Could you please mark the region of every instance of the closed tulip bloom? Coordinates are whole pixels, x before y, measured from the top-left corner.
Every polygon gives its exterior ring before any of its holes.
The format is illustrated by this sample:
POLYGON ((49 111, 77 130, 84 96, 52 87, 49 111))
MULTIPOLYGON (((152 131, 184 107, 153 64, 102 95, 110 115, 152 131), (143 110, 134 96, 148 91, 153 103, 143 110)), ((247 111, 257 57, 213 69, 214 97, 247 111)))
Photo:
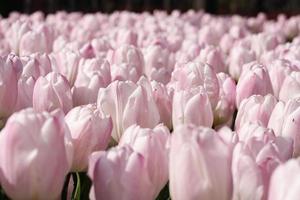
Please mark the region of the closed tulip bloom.
POLYGON ((20 57, 23 64, 23 67, 22 76, 30 77, 31 76, 35 79, 39 78, 40 76, 44 76, 48 74, 48 73, 52 71, 50 59, 48 55, 46 54, 37 53, 29 56, 20 57))
POLYGON ((265 134, 258 137, 252 137, 244 143, 242 142, 236 145, 233 152, 232 166, 233 188, 233 195, 232 199, 235 200, 243 199, 247 200, 258 199, 267 199, 270 177, 272 173, 277 166, 291 158, 292 154, 292 141, 286 140, 265 134), (286 149, 290 149, 287 153, 286 149))
POLYGON ((236 93, 236 104, 238 108, 243 99, 245 99, 253 95, 262 95, 273 94, 272 84, 271 83, 269 75, 266 68, 262 65, 259 64, 255 62, 253 62, 243 66, 243 71, 239 80, 237 84, 236 93), (263 83, 265 84, 260 84, 263 83))
POLYGON ((128 81, 125 82, 121 81, 114 81, 106 88, 100 88, 97 101, 97 106, 103 110, 105 114, 110 115, 113 121, 113 127, 112 136, 114 140, 118 141, 126 128, 134 124, 139 125, 144 128, 152 128, 160 122, 160 118, 158 109, 153 98, 151 90, 147 89, 146 86, 136 84, 132 82, 128 81))
POLYGON ((88 158, 91 153, 95 151, 105 150, 109 142, 111 134, 112 126, 112 121, 110 117, 104 116, 100 109, 97 108, 95 104, 89 104, 82 106, 73 108, 69 111, 65 117, 66 124, 67 124, 70 130, 74 148, 74 157, 72 167, 72 171, 83 171, 87 169, 88 165, 88 158))
POLYGON ((214 125, 218 125, 223 124, 228 122, 233 118, 233 114, 236 107, 235 108, 236 88, 236 84, 234 80, 228 75, 224 73, 218 73, 217 76, 219 83, 219 99, 217 105, 214 110, 214 125))
POLYGON ((125 44, 137 46, 137 40, 138 36, 137 33, 132 30, 130 30, 123 28, 125 29, 118 29, 116 35, 116 45, 117 47, 125 44))
POLYGON ((278 103, 275 107, 270 117, 269 124, 268 122, 268 127, 273 129, 276 135, 284 137, 293 139, 294 145, 293 155, 296 157, 300 155, 300 140, 299 133, 300 111, 300 98, 296 98, 291 100, 290 100, 285 104, 282 102, 278 102, 278 103))
POLYGON ((151 190, 154 190, 155 196, 158 196, 159 193, 163 188, 166 184, 168 180, 168 176, 169 158, 168 160, 169 150, 167 144, 170 134, 169 129, 161 124, 156 126, 156 127, 152 129, 146 128, 142 128, 137 125, 133 125, 126 129, 119 143, 119 146, 123 146, 127 144, 131 146, 135 151, 143 155, 147 166, 148 170, 149 177, 152 184, 151 190))
POLYGON ((271 94, 264 96, 258 95, 254 95, 242 101, 238 110, 235 122, 235 128, 237 131, 241 127, 248 122, 257 123, 265 127, 269 126, 268 125, 269 119, 272 112, 277 102, 276 98, 272 95, 271 94))
POLYGON ((15 108, 16 102, 17 102, 18 88, 18 72, 16 68, 14 66, 12 61, 9 57, 0 57, 0 83, 1 81, 0 90, 0 118, 5 118, 12 114, 15 108))
POLYGON ((96 103, 98 91, 101 88, 107 87, 111 80, 110 67, 108 62, 100 59, 87 59, 85 60, 79 64, 78 75, 74 84, 74 87, 72 88, 73 98, 74 105, 82 105, 92 103, 96 103))
POLYGON ((109 52, 107 56, 109 61, 111 65, 114 64, 118 64, 125 63, 129 64, 136 69, 138 76, 141 76, 144 72, 144 58, 142 52, 137 47, 130 45, 123 45, 114 50, 109 52))
POLYGON ((199 55, 196 59, 204 63, 207 63, 214 69, 215 73, 224 72, 226 71, 225 64, 225 62, 221 50, 213 46, 206 46, 205 48, 201 49, 199 55))
POLYGON ((173 100, 172 119, 174 129, 178 127, 179 125, 184 124, 188 124, 190 123, 199 126, 203 126, 212 127, 213 121, 213 113, 210 102, 208 96, 205 91, 201 88, 195 88, 187 90, 179 90, 174 92, 173 100))
POLYGON ((224 142, 213 129, 188 125, 183 125, 176 129, 172 135, 170 146, 169 182, 171 198, 175 200, 184 200, 198 199, 211 200, 220 200, 231 199, 232 189, 232 185, 230 169, 231 157, 231 147, 224 142), (185 173, 178 173, 179 170, 185 173))
POLYGON ((213 109, 216 105, 218 100, 219 94, 219 86, 217 77, 215 73, 211 67, 207 64, 206 64, 199 62, 189 62, 189 63, 182 65, 177 66, 174 70, 172 74, 171 84, 172 82, 176 85, 175 88, 184 89, 201 86, 204 88, 208 95, 212 107, 213 109))
POLYGON ((300 186, 300 164, 298 159, 292 159, 277 167, 272 176, 269 189, 269 200, 291 200, 298 199, 300 194, 299 188, 300 186))
MULTIPOLYGON (((297 66, 293 66, 291 62, 287 60, 281 59, 279 59, 272 62, 268 65, 267 65, 270 78, 275 97, 279 98, 280 91, 282 87, 284 81, 287 76, 289 76, 296 67, 297 66)), ((283 93, 286 93, 286 91, 283 91, 283 93)))
POLYGON ((148 78, 152 80, 155 80, 161 82, 165 84, 169 82, 171 77, 172 67, 171 63, 172 64, 170 56, 168 49, 164 48, 160 45, 155 45, 147 47, 144 52, 145 62, 145 72, 148 78))
POLYGON ((160 116, 160 121, 170 129, 172 129, 172 105, 173 95, 172 90, 170 90, 163 84, 155 81, 151 81, 151 85, 153 97, 158 109, 160 116))
POLYGON ((35 79, 32 77, 20 77, 20 78, 18 81, 18 89, 17 102, 15 107, 15 111, 18 111, 25 108, 32 107, 33 91, 35 83, 35 79))
POLYGON ((12 115, 8 120, 4 128, 1 132, 0 141, 0 173, 1 185, 5 192, 10 198, 18 200, 29 199, 58 199, 63 188, 64 180, 71 166, 73 150, 68 128, 64 122, 63 117, 59 112, 52 113, 42 112, 36 112, 31 109, 26 109, 12 115))
POLYGON ((20 41, 22 37, 22 36, 31 30, 30 27, 29 22, 22 22, 20 19, 12 24, 10 28, 6 33, 6 38, 10 38, 8 40, 8 42, 12 51, 18 55, 19 55, 19 51, 20 41))
POLYGON ((80 56, 78 55, 79 54, 70 50, 64 49, 60 51, 50 54, 51 62, 53 70, 53 71, 61 74, 65 76, 71 86, 73 86, 74 83, 76 79, 78 72, 78 67, 80 59, 80 56))
POLYGON ((93 184, 92 188, 90 192, 90 199, 95 200, 105 199, 110 200, 126 200, 139 199, 150 200, 155 199, 155 192, 151 183, 147 166, 146 161, 143 155, 133 150, 130 146, 126 145, 126 146, 119 147, 119 146, 112 148, 106 152, 102 151, 93 153, 90 157, 88 174, 92 180, 93 184))
POLYGON ((65 78, 65 77, 55 72, 50 72, 47 76, 38 78, 35 84, 33 92, 33 108, 37 111, 52 111, 58 108, 60 108, 66 113, 73 107, 71 90, 68 82, 65 78))
POLYGON ((297 71, 291 73, 291 74, 286 77, 281 86, 281 88, 279 94, 279 99, 282 101, 286 102, 291 99, 298 97, 300 97, 300 72, 295 72, 297 71))
POLYGON ((236 80, 238 80, 241 74, 243 69, 243 65, 250 62, 254 61, 256 58, 254 51, 248 50, 250 49, 245 48, 240 45, 237 46, 232 48, 229 55, 229 74, 236 80))
POLYGON ((123 64, 115 64, 111 66, 111 75, 112 81, 118 80, 120 81, 124 81, 128 80, 133 82, 137 82, 139 78, 138 74, 137 73, 136 68, 132 67, 131 65, 126 63, 121 63, 123 64))

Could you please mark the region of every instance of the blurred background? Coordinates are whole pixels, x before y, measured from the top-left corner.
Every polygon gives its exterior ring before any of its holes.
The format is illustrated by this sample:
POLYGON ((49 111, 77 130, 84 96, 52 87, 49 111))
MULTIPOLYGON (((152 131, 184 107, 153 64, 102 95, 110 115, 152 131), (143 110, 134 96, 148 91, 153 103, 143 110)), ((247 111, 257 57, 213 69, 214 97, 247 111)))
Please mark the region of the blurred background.
POLYGON ((156 9, 171 11, 175 9, 183 11, 190 9, 196 9, 194 10, 202 9, 209 13, 218 14, 238 14, 250 16, 255 15, 260 12, 265 12, 270 17, 276 16, 280 13, 284 13, 288 15, 294 15, 300 13, 300 0, 0 0, 0 14, 5 17, 12 11, 17 11, 25 13, 31 13, 35 11, 40 10, 46 13, 52 13, 61 10, 71 11, 94 12, 99 11, 109 13, 118 10, 128 10, 136 12, 148 11, 152 11, 156 9))

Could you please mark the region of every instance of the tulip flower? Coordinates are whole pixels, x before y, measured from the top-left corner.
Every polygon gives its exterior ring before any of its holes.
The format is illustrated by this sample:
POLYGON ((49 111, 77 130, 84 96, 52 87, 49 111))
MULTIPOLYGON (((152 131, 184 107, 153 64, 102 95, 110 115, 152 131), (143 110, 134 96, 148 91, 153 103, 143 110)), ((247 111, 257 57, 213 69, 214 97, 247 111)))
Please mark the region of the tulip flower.
POLYGON ((47 76, 38 78, 35 84, 33 91, 33 108, 37 111, 52 111, 58 108, 60 108, 66 113, 73 107, 71 90, 68 82, 65 77, 55 72, 50 72, 47 76))
POLYGON ((68 129, 60 112, 51 113, 43 112, 36 112, 29 108, 13 114, 8 120, 0 135, 0 175, 1 185, 7 195, 12 199, 58 199, 62 191, 65 177, 70 169, 73 155, 73 148, 68 129))
POLYGON ((233 79, 228 75, 224 73, 218 73, 217 76, 219 83, 219 99, 217 104, 213 112, 214 112, 214 125, 218 125, 226 123, 232 120, 235 109, 236 88, 236 85, 233 79))
POLYGON ((73 99, 74 105, 82 105, 92 103, 96 103, 98 92, 100 88, 108 87, 107 86, 111 81, 110 67, 108 62, 100 59, 87 59, 79 63, 78 74, 76 80, 72 89, 73 99))
POLYGON ((137 82, 139 78, 138 74, 137 73, 136 68, 135 68, 130 65, 126 63, 121 63, 123 64, 116 65, 116 64, 111 66, 111 75, 112 81, 118 80, 120 81, 124 81, 129 80, 127 81, 137 82))
POLYGON ((35 79, 32 77, 26 78, 28 77, 20 77, 20 78, 18 81, 18 90, 17 101, 15 107, 15 111, 18 111, 24 108, 32 107, 33 91, 35 83, 35 79))
POLYGON ((111 116, 113 121, 113 125, 112 136, 114 140, 119 141, 125 129, 130 126, 134 124, 139 125, 144 128, 152 128, 157 125, 160 121, 160 117, 158 109, 153 98, 151 90, 147 90, 146 86, 134 84, 133 82, 127 81, 114 81, 106 88, 101 88, 98 95, 97 106, 102 109, 105 114, 111 116))
POLYGON ((18 72, 14 65, 13 61, 11 60, 9 56, 7 57, 0 57, 0 79, 1 83, 0 90, 0 118, 5 118, 12 114, 15 108, 16 102, 17 102, 18 88, 18 72))
POLYGON ((149 177, 155 192, 156 197, 166 184, 168 180, 168 170, 169 158, 168 160, 169 151, 167 147, 167 143, 170 135, 169 129, 161 124, 156 126, 156 127, 152 129, 146 128, 142 128, 137 125, 133 125, 126 129, 118 145, 120 146, 129 145, 137 152, 141 154, 145 159, 146 164, 148 169, 149 177))
POLYGON ((282 101, 287 102, 287 101, 297 97, 300 97, 300 72, 295 72, 297 71, 293 72, 285 78, 281 86, 281 88, 279 94, 279 99, 282 101))
POLYGON ((201 88, 195 88, 188 90, 184 90, 174 91, 172 111, 172 121, 174 129, 182 124, 188 124, 190 123, 199 126, 203 126, 212 127, 213 121, 213 113, 210 102, 208 96, 205 91, 201 88))
POLYGON ((93 183, 90 193, 90 199, 94 200, 99 199, 115 199, 124 200, 139 199, 150 200, 155 199, 156 195, 155 186, 151 183, 149 175, 149 171, 147 166, 146 161, 143 155, 133 150, 130 146, 126 145, 126 146, 112 148, 106 152, 103 151, 94 153, 90 156, 88 173, 93 183))
POLYGON ((292 154, 292 140, 285 140, 282 138, 278 138, 273 135, 263 134, 257 137, 252 137, 245 142, 241 142, 236 145, 233 152, 232 165, 233 189, 233 195, 232 199, 236 200, 241 199, 267 199, 268 195, 268 191, 270 179, 271 174, 277 166, 291 158, 292 154), (290 149, 287 152, 286 149, 290 149))
POLYGON ((231 161, 231 154, 230 147, 218 135, 215 131, 209 128, 190 126, 192 125, 184 125, 177 128, 172 135, 170 146, 170 153, 169 174, 170 178, 169 182, 171 198, 175 200, 182 199, 188 200, 193 199, 216 200, 231 199, 232 189, 232 185, 230 169, 231 161), (185 173, 179 173, 179 170, 183 172, 185 173))
POLYGON ((250 96, 249 98, 243 100, 240 105, 236 118, 235 123, 235 129, 237 130, 241 127, 248 122, 257 123, 265 127, 267 127, 269 120, 271 114, 277 102, 276 98, 270 94, 269 94, 265 96, 257 95, 250 96))
POLYGON ((112 126, 112 122, 110 117, 104 116, 102 112, 93 104, 90 104, 74 108, 69 111, 65 117, 66 124, 67 124, 70 130, 74 148, 74 157, 72 167, 72 171, 83 171, 87 169, 88 163, 88 158, 91 153, 95 151, 105 150, 109 142, 111 134, 112 126))
POLYGON ((258 95, 262 95, 273 94, 272 84, 271 83, 269 75, 266 68, 262 65, 259 64, 255 62, 252 62, 247 64, 243 66, 243 71, 239 80, 237 84, 236 91, 236 104, 238 108, 243 99, 245 99, 251 96, 256 94, 258 95), (260 83, 265 83, 263 84, 260 83))
POLYGON ((273 129, 276 135, 284 137, 293 139, 294 145, 293 155, 296 157, 300 155, 300 140, 298 130, 299 130, 300 112, 300 98, 296 98, 291 100, 290 99, 287 103, 279 102, 278 102, 273 111, 271 114, 270 119, 268 125, 268 127, 273 129))
POLYGON ((190 62, 184 65, 178 65, 174 70, 172 74, 172 77, 171 82, 175 83, 175 88, 181 89, 185 89, 193 87, 197 87, 201 86, 204 88, 208 95, 212 107, 213 109, 216 105, 218 100, 219 94, 219 87, 218 80, 215 73, 211 67, 207 64, 206 64, 199 62, 190 62))
POLYGON ((293 159, 292 159, 281 165, 276 168, 276 169, 273 173, 271 178, 269 190, 269 200, 289 200, 296 199, 299 197, 300 193, 298 189, 300 186, 300 176, 299 178, 300 170, 300 165, 299 160, 293 159))

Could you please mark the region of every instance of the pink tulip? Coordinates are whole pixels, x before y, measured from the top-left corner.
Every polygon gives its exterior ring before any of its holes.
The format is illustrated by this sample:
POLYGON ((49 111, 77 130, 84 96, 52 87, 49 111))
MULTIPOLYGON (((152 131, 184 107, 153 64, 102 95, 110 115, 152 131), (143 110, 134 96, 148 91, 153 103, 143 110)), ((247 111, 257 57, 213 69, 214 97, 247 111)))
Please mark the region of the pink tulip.
POLYGON ((279 99, 285 102, 287 102, 287 101, 297 97, 300 97, 300 72, 295 72, 297 71, 291 73, 291 74, 286 77, 281 86, 281 88, 279 94, 279 99))
POLYGON ((20 41, 23 35, 30 31, 30 26, 28 22, 23 22, 19 20, 12 24, 10 28, 6 33, 6 38, 8 38, 8 40, 11 50, 18 55, 19 55, 19 51, 20 41))
POLYGON ((110 51, 108 55, 108 60, 112 66, 112 64, 117 64, 126 63, 130 65, 134 68, 136 69, 138 76, 141 76, 144 72, 144 58, 142 52, 137 48, 131 45, 124 45, 119 47, 113 51, 110 51))
POLYGON ((251 49, 255 52, 257 57, 268 51, 275 49, 280 43, 280 39, 278 36, 278 35, 267 33, 261 33, 259 34, 250 36, 251 44, 251 49))
POLYGON ((277 167, 277 168, 272 175, 270 183, 269 192, 269 200, 291 200, 298 199, 300 194, 299 190, 300 184, 300 176, 299 178, 300 170, 300 165, 299 160, 293 159, 291 159, 285 163, 277 167))
POLYGON ((117 199, 122 200, 141 199, 148 200, 155 199, 156 195, 155 186, 151 183, 147 166, 146 160, 143 155, 135 151, 130 147, 130 146, 126 146, 120 147, 116 147, 112 148, 106 152, 97 152, 93 153, 90 157, 88 174, 92 180, 93 184, 92 188, 90 192, 90 199, 94 200, 97 199, 117 199))
POLYGON ((212 127, 213 121, 213 113, 209 99, 207 93, 201 88, 194 88, 187 90, 178 90, 174 92, 173 100, 172 119, 174 129, 178 127, 179 125, 184 124, 188 124, 190 123, 199 126, 203 126, 212 127))
POLYGON ((224 73, 218 73, 217 76, 219 83, 219 99, 217 105, 214 110, 214 124, 217 125, 223 124, 228 122, 232 120, 235 107, 236 89, 236 85, 233 79, 228 75, 224 73))
POLYGON ((35 79, 32 77, 26 78, 28 77, 20 77, 20 78, 18 81, 18 90, 17 101, 15 107, 15 111, 18 111, 25 108, 32 107, 33 91, 35 83, 35 79))
POLYGON ((110 117, 104 116, 101 110, 97 109, 95 104, 89 104, 83 106, 72 108, 65 117, 65 121, 69 128, 73 142, 74 148, 74 157, 72 167, 72 171, 83 171, 87 169, 88 165, 88 158, 91 153, 95 151, 105 150, 109 142, 111 134, 112 126, 112 121, 110 117))
POLYGON ((245 124, 248 122, 257 123, 265 127, 267 127, 269 120, 271 114, 274 108, 277 103, 277 101, 275 97, 269 94, 265 96, 257 95, 250 96, 249 98, 243 100, 240 105, 235 121, 235 129, 238 130, 245 124))
POLYGON ((77 105, 82 105, 91 103, 95 103, 97 99, 97 95, 100 88, 102 88, 107 87, 107 86, 111 81, 110 66, 108 62, 100 59, 88 59, 82 60, 79 65, 77 78, 72 89, 74 104, 77 105))
POLYGON ((169 51, 165 48, 159 45, 153 45, 155 46, 150 46, 146 48, 144 52, 145 62, 145 72, 148 78, 152 80, 155 80, 161 82, 165 84, 169 82, 171 77, 172 68, 172 64, 169 51))
POLYGON ((236 80, 238 80, 239 79, 243 69, 243 65, 248 63, 254 61, 256 57, 254 52, 249 49, 242 47, 244 46, 238 45, 236 46, 235 46, 231 49, 228 60, 229 60, 229 74, 236 80))
POLYGON ((115 64, 111 66, 111 75, 112 81, 118 80, 120 81, 124 81, 128 80, 133 82, 137 82, 139 78, 139 76, 136 70, 137 69, 131 66, 132 65, 125 63, 121 63, 123 64, 115 64))
POLYGON ((76 79, 78 71, 78 67, 80 59, 80 57, 78 54, 78 53, 68 50, 64 49, 59 52, 55 53, 53 53, 50 55, 52 67, 54 72, 56 72, 60 73, 66 77, 70 85, 73 86, 74 83, 76 79))
POLYGON ((226 71, 225 64, 222 52, 218 48, 211 46, 206 46, 206 47, 200 50, 200 54, 199 55, 196 59, 198 61, 209 64, 214 70, 217 73, 226 71))
POLYGON ((133 125, 126 129, 119 143, 119 146, 123 146, 127 144, 131 146, 134 150, 142 155, 145 159, 148 170, 149 177, 156 196, 158 196, 159 193, 166 184, 168 180, 168 163, 169 165, 167 142, 169 138, 170 134, 169 129, 161 124, 152 129, 142 128, 137 125, 133 125))
POLYGON ((262 95, 273 94, 273 91, 269 75, 267 70, 264 66, 254 62, 247 64, 243 66, 243 71, 237 85, 236 92, 236 104, 239 109, 239 107, 243 99, 245 99, 253 95, 262 95), (260 83, 265 83, 263 84, 260 83))
POLYGON ((12 114, 15 108, 16 102, 17 102, 18 88, 18 76, 19 72, 16 70, 18 70, 14 64, 14 62, 10 56, 6 56, 8 57, 0 57, 0 79, 1 83, 0 90, 0 116, 1 118, 5 118, 12 114))
POLYGON ((158 109, 160 116, 160 121, 170 129, 172 128, 172 103, 173 95, 172 90, 169 90, 166 86, 161 83, 154 81, 152 81, 151 84, 152 91, 153 97, 158 109))
MULTIPOLYGON (((291 73, 296 67, 297 66, 292 65, 292 63, 290 61, 282 59, 278 59, 267 65, 270 78, 275 97, 279 98, 280 91, 282 87, 284 81, 286 77, 288 77, 291 73)), ((285 91, 281 92, 283 93, 283 94, 288 92, 285 91)))
POLYGON ((58 108, 60 108, 66 113, 73 107, 71 90, 68 82, 65 78, 65 77, 56 72, 52 72, 47 75, 48 76, 42 77, 42 76, 38 78, 35 84, 33 91, 33 108, 37 111, 52 111, 58 108))
POLYGON ((159 111, 152 95, 152 91, 146 87, 148 86, 134 84, 133 82, 127 81, 114 81, 109 86, 105 88, 101 88, 98 95, 97 106, 103 110, 105 114, 110 115, 113 121, 113 125, 112 136, 114 140, 118 141, 126 128, 134 124, 139 125, 144 128, 152 128, 157 125, 160 121, 159 111))
POLYGON ((67 174, 71 166, 73 151, 73 147, 70 138, 69 131, 64 122, 63 117, 59 112, 53 113, 41 112, 41 113, 33 111, 33 109, 26 109, 12 115, 8 120, 4 128, 1 133, 0 140, 0 173, 1 185, 7 195, 13 199, 58 199, 63 188, 64 178, 67 174))
POLYGON ((188 200, 191 199, 217 200, 227 199, 231 199, 232 188, 230 168, 231 156, 230 147, 226 144, 223 141, 214 130, 208 128, 191 126, 192 125, 185 125, 177 128, 172 135, 170 147, 170 157, 169 172, 170 178, 169 182, 171 198, 175 200, 182 199, 188 200), (184 173, 177 173, 180 171, 184 170, 184 173))
POLYGON ((190 62, 184 65, 180 65, 175 68, 172 74, 172 76, 171 83, 175 84, 175 88, 184 89, 201 86, 204 88, 208 95, 212 107, 213 109, 216 105, 218 100, 219 94, 219 87, 218 80, 215 73, 212 68, 208 65, 200 62, 190 62))
POLYGON ((124 29, 119 29, 117 30, 116 39, 116 45, 117 47, 125 44, 137 46, 137 37, 138 37, 137 33, 132 30, 124 29))
POLYGON ((293 139, 294 145, 293 155, 296 157, 300 155, 300 139, 298 131, 299 130, 300 112, 300 98, 296 98, 291 100, 290 100, 285 104, 282 102, 278 102, 278 103, 275 107, 270 117, 269 124, 268 122, 268 127, 273 129, 276 135, 284 137, 293 139))
POLYGON ((233 186, 233 195, 232 199, 267 199, 268 195, 268 188, 271 174, 278 165, 288 160, 292 155, 292 142, 289 140, 285 140, 282 138, 277 138, 273 135, 263 134, 257 137, 252 137, 244 143, 242 142, 236 145, 233 152, 232 168, 233 186), (290 151, 286 151, 287 148, 290 151))
POLYGON ((30 55, 32 56, 27 56, 21 57, 21 60, 23 64, 23 67, 22 76, 30 77, 31 76, 35 79, 39 78, 39 76, 44 76, 48 74, 48 73, 52 71, 51 67, 51 63, 49 58, 48 55, 39 53, 35 54, 30 55))

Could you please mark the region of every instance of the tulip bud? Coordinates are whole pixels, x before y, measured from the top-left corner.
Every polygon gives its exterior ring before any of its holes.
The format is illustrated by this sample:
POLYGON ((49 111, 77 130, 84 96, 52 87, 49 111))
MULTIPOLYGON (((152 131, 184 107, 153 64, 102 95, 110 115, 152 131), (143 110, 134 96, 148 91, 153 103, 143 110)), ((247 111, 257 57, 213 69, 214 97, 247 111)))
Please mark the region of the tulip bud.
POLYGON ((144 128, 152 128, 160 122, 160 118, 158 109, 154 101, 151 91, 142 85, 137 85, 132 82, 128 81, 125 82, 121 81, 114 81, 106 88, 101 88, 98 95, 97 106, 103 110, 106 115, 111 115, 113 122, 113 127, 112 136, 114 140, 118 141, 126 128, 134 124, 139 125, 144 128))
POLYGON ((83 105, 91 103, 95 103, 97 99, 97 95, 100 88, 108 87, 106 86, 111 82, 110 67, 108 62, 100 59, 87 59, 85 60, 79 64, 78 74, 76 80, 72 89, 73 96, 73 100, 75 105, 83 105))
POLYGON ((138 74, 137 73, 136 68, 133 67, 128 64, 124 63, 117 65, 116 64, 111 66, 111 71, 112 81, 118 80, 120 81, 124 81, 128 80, 133 82, 137 82, 139 78, 138 74))
POLYGON ((265 96, 258 95, 254 95, 242 101, 238 110, 235 122, 235 128, 237 131, 241 127, 248 122, 257 123, 265 127, 267 127, 269 120, 271 114, 277 102, 276 98, 269 94, 265 96))
POLYGON ((213 114, 208 96, 203 90, 202 88, 194 88, 189 90, 180 90, 174 92, 173 100, 172 119, 174 129, 182 124, 188 124, 190 123, 199 126, 203 126, 212 127, 213 121, 213 114))
POLYGON ((256 57, 254 52, 240 45, 237 46, 232 48, 229 55, 229 74, 236 80, 238 80, 241 74, 243 69, 243 65, 250 62, 254 61, 256 57))
POLYGON ((38 78, 35 84, 33 92, 33 108, 37 111, 52 111, 58 108, 60 108, 66 113, 73 107, 71 90, 68 82, 65 78, 65 77, 55 72, 50 72, 47 76, 38 78))
POLYGON ((59 52, 53 53, 50 55, 53 71, 56 72, 60 73, 66 77, 70 85, 73 86, 74 83, 76 79, 78 72, 78 68, 80 57, 77 53, 74 52, 69 50, 64 49, 59 52))
POLYGON ((74 157, 72 167, 72 171, 83 171, 87 169, 88 163, 88 158, 91 153, 95 151, 105 150, 109 142, 111 134, 112 126, 112 122, 110 117, 105 117, 101 111, 102 110, 97 109, 96 106, 97 105, 89 104, 83 106, 72 108, 65 117, 65 121, 69 128, 73 142, 74 150, 74 157))
POLYGON ((281 86, 281 88, 279 94, 279 99, 282 101, 286 102, 291 99, 298 97, 300 97, 300 72, 297 72, 295 71, 286 77, 281 86))
POLYGON ((269 75, 266 68, 264 66, 254 62, 244 65, 243 68, 244 68, 240 78, 237 84, 236 93, 236 104, 238 108, 243 99, 245 99, 251 96, 256 94, 258 95, 262 95, 273 94, 273 91, 269 75), (263 83, 265 84, 260 84, 263 83))
POLYGON ((142 155, 145 159, 146 164, 148 169, 149 177, 153 188, 155 192, 155 196, 158 196, 159 192, 163 189, 168 180, 168 167, 169 162, 168 155, 169 151, 166 145, 170 135, 169 129, 161 124, 152 129, 142 128, 137 125, 133 125, 126 129, 119 143, 119 146, 123 146, 127 144, 131 146, 134 150, 142 155))
POLYGON ((33 109, 26 109, 12 115, 8 120, 0 135, 0 175, 1 185, 5 192, 10 198, 18 200, 27 199, 45 199, 45 194, 47 194, 46 199, 58 199, 62 191, 65 177, 70 169, 73 153, 73 147, 70 138, 69 131, 60 113, 34 112, 33 109), (47 173, 44 172, 47 168, 47 173))
POLYGON ((144 72, 144 58, 142 52, 137 48, 131 45, 125 45, 118 47, 116 50, 112 51, 109 52, 107 56, 109 61, 111 65, 113 64, 117 64, 126 63, 130 65, 134 68, 136 69, 138 76, 141 76, 144 72))
POLYGON ((231 183, 231 175, 230 171, 231 155, 230 146, 223 142, 223 141, 213 129, 188 125, 184 125, 177 128, 172 135, 170 147, 170 164, 169 173, 170 179, 169 181, 171 198, 175 200, 182 199, 188 200, 192 199, 215 200, 227 200, 231 199, 232 188, 231 183), (182 170, 186 173, 178 173, 178 170, 182 170))
POLYGON ((235 146, 233 153, 232 166, 233 188, 233 200, 244 199, 267 199, 270 177, 275 168, 280 164, 288 160, 292 154, 290 150, 288 154, 282 153, 282 150, 289 149, 291 150, 292 143, 291 141, 283 140, 283 138, 269 137, 266 135, 262 135, 259 137, 253 137, 248 140, 244 143, 240 143, 235 146))
POLYGON ((46 35, 41 32, 36 30, 32 30, 27 32, 21 37, 19 47, 19 52, 20 56, 26 56, 31 55, 31 54, 40 52, 41 53, 49 53, 48 50, 49 47, 48 46, 47 40, 46 35))
POLYGON ((200 50, 200 54, 199 55, 196 59, 197 60, 208 64, 212 67, 215 72, 215 73, 224 72, 226 72, 224 59, 222 53, 218 48, 211 46, 206 46, 206 47, 200 50))
POLYGON ((30 77, 31 75, 34 79, 38 79, 40 76, 44 76, 46 75, 53 70, 51 68, 51 63, 49 58, 47 54, 42 54, 38 53, 36 54, 32 54, 31 56, 21 57, 21 60, 23 64, 23 67, 22 76, 30 77))
POLYGON ((0 57, 0 80, 1 84, 0 91, 0 118, 5 118, 12 114, 15 108, 15 106, 17 101, 18 89, 18 85, 17 87, 18 82, 17 77, 18 79, 18 73, 11 60, 9 56, 7 57, 0 57))
POLYGON ((172 77, 171 82, 176 83, 175 88, 181 89, 185 89, 193 87, 197 87, 201 86, 204 88, 208 95, 212 108, 215 108, 216 105, 218 100, 219 94, 219 87, 218 80, 215 73, 209 65, 199 62, 190 62, 182 66, 177 66, 174 70, 172 74, 172 77))
POLYGON ((223 124, 230 121, 233 117, 233 114, 235 110, 236 87, 236 85, 233 79, 228 75, 224 73, 218 73, 217 76, 219 84, 219 99, 217 105, 214 110, 214 125, 218 125, 223 124))
POLYGON ((18 89, 17 102, 15 107, 15 111, 18 111, 25 108, 32 107, 33 91, 35 83, 35 79, 32 77, 26 78, 28 77, 20 77, 20 78, 18 81, 18 89))
POLYGON ((94 200, 99 199, 121 199, 125 200, 136 199, 150 200, 155 199, 156 195, 154 188, 150 180, 149 174, 145 158, 139 153, 135 151, 128 145, 121 147, 116 147, 112 148, 106 152, 95 152, 90 156, 88 173, 90 178, 92 179, 93 184, 92 188, 90 192, 90 199, 94 200))
POLYGON ((272 175, 270 183, 269 192, 269 200, 287 200, 298 199, 300 194, 299 190, 300 184, 300 167, 299 160, 293 159, 292 159, 277 167, 273 174, 272 175))

